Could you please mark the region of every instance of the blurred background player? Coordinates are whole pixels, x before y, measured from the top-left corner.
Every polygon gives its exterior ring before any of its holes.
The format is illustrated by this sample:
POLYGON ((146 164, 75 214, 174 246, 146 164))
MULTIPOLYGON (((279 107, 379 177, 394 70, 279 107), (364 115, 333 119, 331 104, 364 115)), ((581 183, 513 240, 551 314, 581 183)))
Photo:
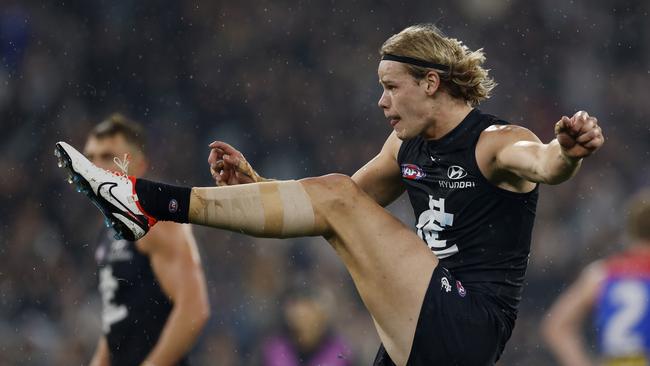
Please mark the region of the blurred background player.
POLYGON ((582 334, 586 317, 592 310, 594 314, 594 326, 598 333, 598 349, 604 365, 611 366, 641 366, 650 365, 650 190, 644 190, 633 197, 628 206, 628 231, 632 241, 630 247, 621 253, 603 260, 596 261, 584 269, 581 275, 556 301, 543 324, 543 336, 561 365, 580 366, 594 365, 593 359, 585 346, 582 334))
POLYGON ((334 366, 346 366, 353 365, 350 348, 332 327, 326 304, 330 303, 325 292, 306 288, 304 289, 292 289, 285 296, 283 302, 283 313, 285 325, 285 331, 267 339, 262 346, 261 361, 261 366, 296 366, 300 365, 313 366, 321 365, 334 366))
MULTIPOLYGON (((95 254, 98 267, 99 284, 102 300, 102 327, 104 333, 100 339, 91 363, 92 366, 121 365, 187 365, 187 355, 208 319, 209 307, 204 276, 195 242, 190 226, 173 223, 163 223, 152 230, 151 235, 135 242, 114 239, 112 231, 103 230, 95 254)), ((144 174, 147 169, 147 160, 144 153, 144 142, 143 130, 139 125, 119 114, 113 114, 94 128, 87 139, 84 153, 94 164, 115 172, 119 167, 137 174, 144 174)))

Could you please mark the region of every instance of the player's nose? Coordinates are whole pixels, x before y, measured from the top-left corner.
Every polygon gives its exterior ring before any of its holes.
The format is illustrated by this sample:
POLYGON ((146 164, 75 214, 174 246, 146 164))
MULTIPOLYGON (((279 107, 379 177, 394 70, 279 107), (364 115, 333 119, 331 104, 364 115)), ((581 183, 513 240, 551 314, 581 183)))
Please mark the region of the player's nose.
POLYGON ((384 91, 378 101, 378 106, 383 109, 385 109, 389 108, 390 104, 390 100, 389 97, 385 91, 384 91))

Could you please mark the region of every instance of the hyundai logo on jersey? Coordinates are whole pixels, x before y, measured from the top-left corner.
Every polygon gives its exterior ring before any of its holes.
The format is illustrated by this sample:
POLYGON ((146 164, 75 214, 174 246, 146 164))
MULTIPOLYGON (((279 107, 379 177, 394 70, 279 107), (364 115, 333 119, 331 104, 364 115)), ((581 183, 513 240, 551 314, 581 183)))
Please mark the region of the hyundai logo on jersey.
POLYGON ((424 178, 426 175, 424 171, 418 166, 413 164, 402 164, 401 166, 402 176, 407 179, 414 180, 418 180, 424 178))
POLYGON ((453 165, 448 168, 448 169, 447 173, 449 178, 455 180, 461 179, 468 175, 464 168, 461 167, 457 165, 453 165))

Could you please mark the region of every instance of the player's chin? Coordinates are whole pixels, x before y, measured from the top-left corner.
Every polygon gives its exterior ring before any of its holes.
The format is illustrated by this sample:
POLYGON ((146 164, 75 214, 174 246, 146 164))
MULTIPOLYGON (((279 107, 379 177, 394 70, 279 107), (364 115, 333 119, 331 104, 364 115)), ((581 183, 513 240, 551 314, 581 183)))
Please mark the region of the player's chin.
POLYGON ((398 128, 394 128, 395 133, 397 137, 401 140, 407 140, 412 138, 416 136, 412 133, 412 132, 405 128, 400 128, 396 126, 398 128))
POLYGON ((404 136, 403 130, 399 130, 395 129, 395 133, 396 137, 400 139, 400 140, 404 140, 408 138, 404 136))

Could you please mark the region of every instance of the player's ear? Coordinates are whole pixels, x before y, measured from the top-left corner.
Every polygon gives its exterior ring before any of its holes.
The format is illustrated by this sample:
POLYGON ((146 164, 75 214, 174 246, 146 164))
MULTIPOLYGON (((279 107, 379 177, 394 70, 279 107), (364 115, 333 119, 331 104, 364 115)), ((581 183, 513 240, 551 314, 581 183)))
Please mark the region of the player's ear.
POLYGON ((425 82, 426 89, 425 90, 427 94, 428 95, 433 96, 438 89, 440 85, 440 77, 438 73, 434 71, 429 71, 422 80, 425 82))

